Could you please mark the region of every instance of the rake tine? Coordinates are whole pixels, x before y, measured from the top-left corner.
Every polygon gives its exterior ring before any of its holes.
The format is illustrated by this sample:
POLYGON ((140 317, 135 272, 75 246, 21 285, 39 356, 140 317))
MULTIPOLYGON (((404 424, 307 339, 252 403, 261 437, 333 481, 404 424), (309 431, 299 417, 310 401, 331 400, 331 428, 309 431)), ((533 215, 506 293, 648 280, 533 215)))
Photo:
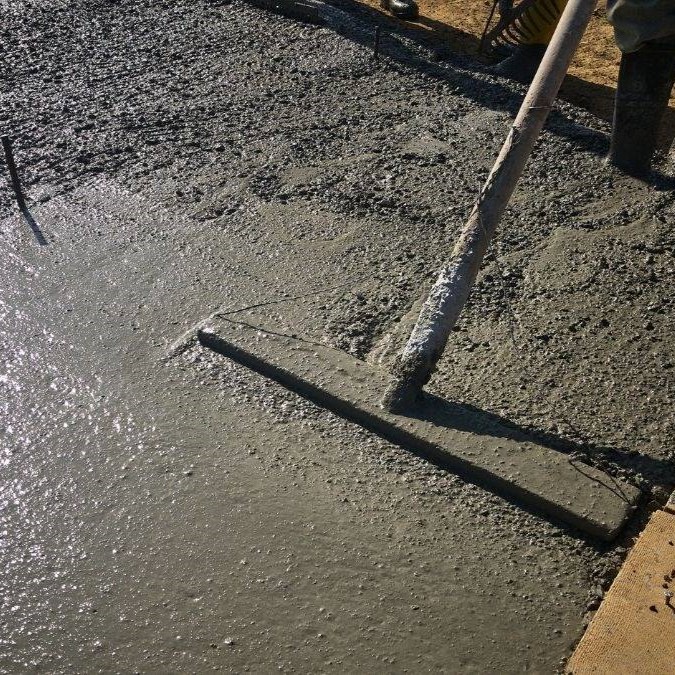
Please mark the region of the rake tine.
POLYGON ((512 26, 507 27, 504 33, 508 35, 512 39, 516 45, 522 44, 522 38, 525 37, 521 32, 516 30, 515 26, 511 25, 512 26), (514 31, 517 33, 515 35, 511 32, 514 31))
POLYGON ((539 29, 536 23, 528 15, 521 15, 513 24, 512 28, 518 31, 526 40, 531 39, 533 35, 537 33, 539 29))
POLYGON ((492 8, 484 28, 480 39, 479 48, 479 53, 483 53, 484 51, 486 36, 487 33, 495 13, 499 0, 494 0, 493 3, 492 8))
POLYGON ((481 44, 489 43, 496 47, 500 42, 510 45, 518 45, 531 39, 532 35, 539 32, 541 23, 557 22, 561 14, 558 10, 554 0, 523 0, 518 6, 513 9, 511 15, 501 17, 494 29, 486 33, 481 44), (529 12, 530 8, 534 12, 529 12))
POLYGON ((542 0, 542 2, 533 8, 533 11, 537 13, 543 20, 547 22, 551 21, 558 21, 560 17, 560 13, 558 12, 556 7, 551 3, 547 5, 546 0, 542 0), (546 13, 549 17, 547 19, 546 13))
POLYGON ((562 13, 561 12, 555 3, 554 0, 544 0, 543 4, 548 5, 548 9, 557 17, 560 17, 562 13))

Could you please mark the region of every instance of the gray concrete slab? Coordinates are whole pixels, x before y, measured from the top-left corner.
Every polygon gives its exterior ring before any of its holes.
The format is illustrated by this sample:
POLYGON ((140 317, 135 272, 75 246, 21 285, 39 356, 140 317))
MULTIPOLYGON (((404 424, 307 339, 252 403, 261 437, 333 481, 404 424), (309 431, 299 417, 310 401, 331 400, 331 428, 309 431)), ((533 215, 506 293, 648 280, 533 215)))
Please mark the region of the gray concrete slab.
MULTIPOLYGON (((246 239, 157 207, 154 201, 103 180, 32 210, 50 244, 37 248, 18 217, 2 219, 0 346, 2 353, 0 420, 2 427, 0 493, 3 641, 0 645, 0 666, 6 673, 40 669, 52 672, 266 672, 279 669, 290 672, 519 672, 524 668, 552 671, 579 634, 591 569, 606 557, 594 544, 305 401, 280 386, 203 348, 191 346, 167 361, 166 350, 198 317, 209 315, 222 297, 230 298, 220 311, 230 313, 248 304, 307 328, 324 295, 287 303, 281 290, 299 282, 296 266, 274 269, 269 278, 246 239), (260 277, 253 281, 232 262, 247 259, 260 277)), ((303 283, 317 281, 311 267, 303 283)))

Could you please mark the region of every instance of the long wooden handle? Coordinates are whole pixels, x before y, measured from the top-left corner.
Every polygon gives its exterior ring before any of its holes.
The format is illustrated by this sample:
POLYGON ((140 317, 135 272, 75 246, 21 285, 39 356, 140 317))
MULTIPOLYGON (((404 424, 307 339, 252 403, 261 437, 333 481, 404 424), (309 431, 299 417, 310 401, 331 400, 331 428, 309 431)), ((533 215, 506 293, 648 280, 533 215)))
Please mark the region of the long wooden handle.
POLYGON ((505 142, 454 248, 450 261, 441 270, 404 349, 397 359, 393 372, 396 380, 381 403, 391 411, 402 411, 415 399, 431 375, 473 286, 484 256, 553 104, 571 61, 596 6, 598 0, 570 0, 567 5, 505 142))

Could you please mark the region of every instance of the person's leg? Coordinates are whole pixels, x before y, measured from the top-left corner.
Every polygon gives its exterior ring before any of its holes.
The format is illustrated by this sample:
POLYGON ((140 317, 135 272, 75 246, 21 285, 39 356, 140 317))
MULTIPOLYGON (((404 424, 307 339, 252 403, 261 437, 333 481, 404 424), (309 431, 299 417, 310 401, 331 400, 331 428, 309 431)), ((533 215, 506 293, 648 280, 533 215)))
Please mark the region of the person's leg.
POLYGON ((494 69, 496 73, 527 84, 532 80, 541 61, 562 13, 568 0, 539 0, 518 18, 518 32, 521 36, 521 42, 512 54, 507 58, 499 63, 494 69))
POLYGON ((671 0, 607 0, 607 18, 614 29, 615 39, 618 46, 622 53, 633 53, 646 43, 657 41, 671 41, 675 35, 675 2, 671 0))
POLYGON ((622 55, 616 94, 612 133, 608 161, 629 175, 644 176, 649 173, 661 125, 675 81, 675 2, 671 0, 608 0, 608 17, 614 28, 617 45, 622 51, 622 55))

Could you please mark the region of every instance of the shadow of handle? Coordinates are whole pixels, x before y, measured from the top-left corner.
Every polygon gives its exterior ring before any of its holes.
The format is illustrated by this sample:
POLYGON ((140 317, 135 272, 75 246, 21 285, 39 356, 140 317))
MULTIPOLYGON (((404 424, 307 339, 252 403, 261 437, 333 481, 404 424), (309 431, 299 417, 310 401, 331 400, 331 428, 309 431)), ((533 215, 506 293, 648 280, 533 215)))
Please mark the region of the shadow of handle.
POLYGON ((28 209, 25 204, 21 209, 22 216, 23 215, 32 231, 39 245, 44 246, 48 245, 48 242, 43 233, 40 227, 28 209))

